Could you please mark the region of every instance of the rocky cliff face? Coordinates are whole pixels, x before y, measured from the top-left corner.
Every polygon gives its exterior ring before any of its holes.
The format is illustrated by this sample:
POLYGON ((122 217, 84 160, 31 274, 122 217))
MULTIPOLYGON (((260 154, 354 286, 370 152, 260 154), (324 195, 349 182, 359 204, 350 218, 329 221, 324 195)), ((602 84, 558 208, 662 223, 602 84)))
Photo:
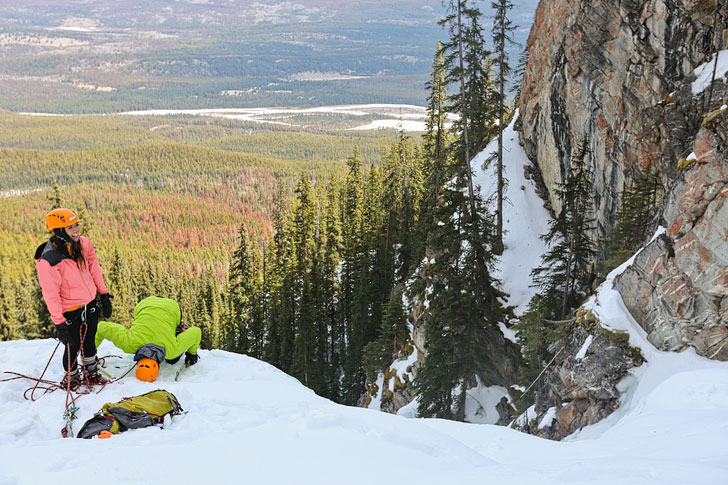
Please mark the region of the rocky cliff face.
MULTIPOLYGON (((724 78, 714 83, 711 103, 706 92, 692 93, 693 70, 721 45, 728 46, 728 12, 719 16, 717 35, 713 30, 715 0, 660 0, 608 2, 597 0, 542 0, 529 40, 530 59, 522 87, 520 139, 551 195, 568 170, 571 149, 583 138, 589 138, 594 174, 593 191, 600 232, 604 233, 620 203, 619 196, 625 183, 636 173, 659 169, 667 190, 662 216, 667 231, 647 245, 614 284, 630 311, 658 349, 680 351, 689 346, 708 358, 728 360, 728 124, 727 109, 728 89, 724 78)), ((536 392, 536 404, 528 418, 520 420, 520 429, 557 440, 610 414, 619 404, 616 386, 632 366, 641 365, 641 357, 624 342, 601 331, 598 322, 589 323, 588 315, 581 309, 572 333, 562 343, 562 352, 543 376, 536 392), (584 340, 591 338, 594 352, 581 359, 574 358, 584 340)), ((558 201, 550 200, 555 212, 560 210, 558 201)))
MULTIPOLYGON (((663 215, 669 227, 643 248, 629 267, 615 279, 615 286, 630 312, 647 333, 649 341, 662 351, 681 351, 691 346, 700 356, 728 361, 728 106, 709 113, 693 144, 694 156, 675 182, 668 198, 663 215)), ((587 310, 579 309, 573 329, 561 344, 561 351, 536 387, 535 406, 528 415, 518 421, 520 429, 547 438, 560 439, 611 414, 619 405, 618 384, 631 368, 642 364, 642 356, 622 336, 605 331, 587 310), (592 343, 583 358, 576 358, 587 339, 592 343), (543 425, 546 416, 552 416, 551 421, 543 425)))
POLYGON ((634 262, 616 281, 616 286, 627 307, 647 333, 651 343, 661 350, 680 351, 691 345, 700 356, 728 361, 728 109, 722 108, 709 115, 698 134, 694 146, 695 157, 675 185, 665 210, 668 229, 639 253, 634 262))
MULTIPOLYGON (((677 109, 667 109, 668 100, 689 72, 714 51, 713 16, 716 0, 630 0, 615 3, 603 0, 543 0, 538 7, 528 43, 529 60, 522 85, 521 106, 521 140, 530 158, 539 169, 550 194, 564 180, 572 149, 584 136, 590 140, 591 162, 595 172, 594 187, 595 208, 601 230, 608 227, 624 183, 636 171, 650 167, 661 168, 666 183, 675 175, 674 162, 683 156, 703 117, 677 109)), ((554 210, 560 211, 558 200, 551 200, 554 210)))

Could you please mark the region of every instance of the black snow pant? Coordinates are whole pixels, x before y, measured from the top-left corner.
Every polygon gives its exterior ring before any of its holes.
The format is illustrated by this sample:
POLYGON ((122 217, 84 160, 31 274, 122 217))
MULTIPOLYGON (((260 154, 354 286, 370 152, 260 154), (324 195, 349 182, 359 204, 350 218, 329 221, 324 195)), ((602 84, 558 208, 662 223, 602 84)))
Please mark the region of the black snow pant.
POLYGON ((69 341, 65 348, 63 359, 63 364, 64 370, 74 372, 77 368, 77 357, 79 353, 79 349, 83 348, 83 357, 88 358, 96 356, 95 334, 96 335, 100 312, 95 299, 78 309, 64 313, 64 317, 70 322, 73 322, 69 326, 69 341), (83 320, 86 322, 85 329, 82 325, 83 320), (85 331, 85 335, 81 334, 85 331))

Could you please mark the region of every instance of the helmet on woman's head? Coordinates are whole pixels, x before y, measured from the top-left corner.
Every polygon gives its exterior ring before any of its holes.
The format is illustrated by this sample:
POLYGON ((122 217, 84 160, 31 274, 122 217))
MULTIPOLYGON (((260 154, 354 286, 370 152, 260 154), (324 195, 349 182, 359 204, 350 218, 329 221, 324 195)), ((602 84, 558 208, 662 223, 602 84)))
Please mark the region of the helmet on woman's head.
POLYGON ((62 208, 58 208, 50 211, 46 216, 46 225, 49 232, 50 232, 54 229, 64 228, 72 225, 78 222, 78 216, 73 212, 67 209, 62 208))
POLYGON ((149 358, 143 358, 138 361, 136 368, 136 377, 140 380, 145 381, 150 383, 155 381, 159 374, 159 367, 158 363, 154 360, 149 358))

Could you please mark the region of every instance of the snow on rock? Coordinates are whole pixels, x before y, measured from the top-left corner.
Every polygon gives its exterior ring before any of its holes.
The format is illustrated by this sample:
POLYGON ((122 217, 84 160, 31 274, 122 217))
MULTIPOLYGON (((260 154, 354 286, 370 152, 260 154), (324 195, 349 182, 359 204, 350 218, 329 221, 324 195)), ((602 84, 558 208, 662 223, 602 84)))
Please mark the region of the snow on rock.
POLYGON ((575 359, 580 360, 584 358, 593 340, 593 335, 589 335, 586 339, 583 345, 577 354, 576 353, 575 359))
POLYGON ((710 86, 714 70, 715 68, 715 79, 723 79, 728 71, 728 50, 723 50, 714 54, 709 62, 706 62, 697 67, 693 72, 696 78, 691 87, 693 95, 697 96, 710 86), (716 66, 716 56, 718 57, 716 66))
POLYGON ((554 418, 556 414, 557 409, 558 408, 554 407, 549 408, 544 416, 540 422, 537 428, 542 429, 551 426, 554 418))

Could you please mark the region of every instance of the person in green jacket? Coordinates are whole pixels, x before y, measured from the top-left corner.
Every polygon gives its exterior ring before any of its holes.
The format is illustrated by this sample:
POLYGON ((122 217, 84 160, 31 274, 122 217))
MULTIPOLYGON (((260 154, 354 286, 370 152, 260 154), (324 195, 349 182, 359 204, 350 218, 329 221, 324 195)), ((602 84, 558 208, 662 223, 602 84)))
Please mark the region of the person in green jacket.
POLYGON ((132 325, 128 330, 120 324, 106 321, 99 322, 95 340, 97 347, 105 339, 110 341, 117 347, 125 352, 134 354, 141 347, 147 344, 154 344, 165 348, 165 360, 170 363, 175 363, 184 352, 186 366, 193 365, 198 361, 197 351, 201 341, 201 330, 197 327, 187 327, 181 318, 181 312, 179 304, 175 301, 170 299, 152 296, 142 300, 135 308, 132 325))

